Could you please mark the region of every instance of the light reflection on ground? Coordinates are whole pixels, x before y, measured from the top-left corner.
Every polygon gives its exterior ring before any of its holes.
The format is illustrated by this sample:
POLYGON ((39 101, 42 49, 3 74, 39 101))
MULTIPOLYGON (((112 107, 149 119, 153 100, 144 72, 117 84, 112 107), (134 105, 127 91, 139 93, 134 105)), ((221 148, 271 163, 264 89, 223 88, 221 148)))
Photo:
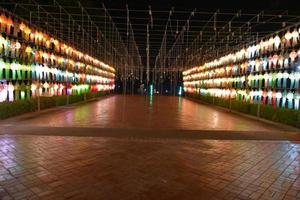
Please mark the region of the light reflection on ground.
POLYGON ((276 126, 267 124, 250 119, 242 117, 238 115, 222 111, 210 106, 200 104, 181 97, 156 96, 152 97, 140 96, 130 96, 116 95, 97 101, 56 110, 52 112, 48 112, 35 116, 25 117, 20 120, 8 122, 12 123, 38 126, 67 127, 89 127, 112 128, 128 128, 133 129, 138 128, 174 129, 197 130, 222 130, 245 131, 274 131, 283 130, 283 128, 276 126))

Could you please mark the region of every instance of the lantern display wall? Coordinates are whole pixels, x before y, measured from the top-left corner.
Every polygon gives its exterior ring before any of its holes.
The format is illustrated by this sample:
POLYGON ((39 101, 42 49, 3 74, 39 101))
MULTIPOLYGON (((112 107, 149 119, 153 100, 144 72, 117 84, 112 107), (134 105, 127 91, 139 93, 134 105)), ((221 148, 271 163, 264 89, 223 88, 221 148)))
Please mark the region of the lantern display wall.
POLYGON ((46 33, 20 21, 16 18, 12 19, 8 14, 2 13, 0 16, 0 26, 1 30, 0 39, 0 102, 7 101, 11 101, 28 98, 33 98, 38 95, 43 96, 48 96, 72 94, 75 95, 87 92, 92 92, 114 90, 115 69, 94 58, 71 47, 46 33))
POLYGON ((192 93, 202 95, 209 95, 222 98, 233 98, 241 101, 245 101, 255 103, 269 104, 275 107, 279 107, 299 110, 300 90, 300 42, 299 38, 300 28, 295 28, 280 36, 276 35, 269 38, 253 44, 247 48, 244 48, 237 52, 230 54, 198 67, 194 67, 183 72, 184 87, 185 93, 192 93))

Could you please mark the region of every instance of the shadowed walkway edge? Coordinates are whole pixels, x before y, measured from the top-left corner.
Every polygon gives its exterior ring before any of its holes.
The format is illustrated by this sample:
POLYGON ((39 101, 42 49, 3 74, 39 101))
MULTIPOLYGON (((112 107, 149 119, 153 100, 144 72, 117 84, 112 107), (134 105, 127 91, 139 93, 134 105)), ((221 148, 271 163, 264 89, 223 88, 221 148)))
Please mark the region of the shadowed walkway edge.
POLYGON ((130 137, 141 138, 151 138, 174 139, 202 139, 235 140, 281 140, 300 141, 300 135, 298 132, 284 131, 271 132, 269 131, 238 131, 216 130, 190 130, 168 129, 136 129, 98 128, 76 127, 45 127, 23 126, 17 126, 15 127, 7 126, 2 128, 1 134, 24 135, 36 135, 59 136, 78 136, 105 137, 126 138, 130 137))

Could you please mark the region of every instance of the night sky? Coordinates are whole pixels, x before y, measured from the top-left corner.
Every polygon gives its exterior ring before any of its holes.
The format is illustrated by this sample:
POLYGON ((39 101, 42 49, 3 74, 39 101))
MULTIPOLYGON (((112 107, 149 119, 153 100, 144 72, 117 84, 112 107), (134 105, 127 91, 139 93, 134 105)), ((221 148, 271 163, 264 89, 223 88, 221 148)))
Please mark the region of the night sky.
MULTIPOLYGON (((206 1, 200 1, 194 0, 192 1, 182 0, 147 1, 133 0, 107 0, 103 1, 108 9, 125 9, 127 3, 130 10, 147 10, 150 4, 153 12, 154 28, 150 32, 150 65, 153 66, 163 37, 163 30, 168 18, 168 13, 154 13, 159 10, 169 11, 173 6, 176 13, 177 10, 191 12, 195 8, 199 10, 216 11, 216 9, 228 10, 232 11, 242 9, 242 12, 251 13, 257 13, 261 10, 276 11, 289 9, 289 14, 295 14, 299 15, 300 12, 299 7, 299 1, 279 0, 263 0, 257 1, 231 0, 216 1, 212 0, 206 1), (162 18, 165 20, 157 20, 162 18)), ((148 17, 147 13, 139 13, 131 11, 130 15, 136 37, 136 40, 139 46, 140 52, 142 56, 144 65, 146 62, 146 31, 145 33, 147 20, 142 21, 133 19, 136 17, 148 17), (140 24, 145 24, 144 26, 140 24)), ((186 20, 190 14, 188 13, 177 16, 173 16, 173 29, 176 24, 176 19, 186 20)), ((85 1, 86 4, 94 5, 94 1, 85 1)), ((118 16, 119 14, 112 11, 112 16, 118 16)), ((180 29, 184 24, 179 22, 180 29)), ((172 43, 171 39, 170 43, 172 43)))
POLYGON ((253 0, 249 1, 239 0, 222 0, 218 1, 214 0, 207 1, 195 0, 191 1, 183 0, 174 0, 152 1, 128 0, 106 0, 102 2, 104 2, 108 7, 121 8, 121 7, 125 8, 124 4, 129 4, 130 8, 143 9, 147 9, 148 5, 151 5, 153 9, 159 10, 164 9, 168 9, 173 6, 179 10, 187 10, 193 8, 197 8, 201 9, 205 8, 214 9, 220 8, 229 9, 269 9, 282 10, 289 9, 296 10, 299 8, 299 2, 295 1, 287 0, 253 0))

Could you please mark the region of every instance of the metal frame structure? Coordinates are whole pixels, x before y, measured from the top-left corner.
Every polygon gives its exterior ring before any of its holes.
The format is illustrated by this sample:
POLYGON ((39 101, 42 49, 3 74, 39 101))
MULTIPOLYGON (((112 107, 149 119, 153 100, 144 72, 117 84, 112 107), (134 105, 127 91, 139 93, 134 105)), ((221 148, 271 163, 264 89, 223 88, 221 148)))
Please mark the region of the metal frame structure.
MULTIPOLYGON (((12 0, 10 1, 0 2, 0 6, 11 13, 27 21, 31 24, 53 35, 85 53, 97 58, 102 61, 109 64, 117 69, 117 75, 123 83, 124 87, 129 79, 132 83, 134 78, 139 77, 143 68, 140 54, 136 43, 134 37, 132 26, 129 19, 127 21, 128 24, 127 37, 123 37, 113 20, 108 10, 102 2, 96 10, 96 14, 91 14, 89 9, 84 7, 79 1, 74 3, 76 5, 74 6, 63 5, 63 1, 54 0, 50 3, 44 4, 36 0, 26 0, 21 2, 12 0), (96 19, 95 16, 101 17, 101 20, 96 19)), ((131 86, 131 92, 133 92, 133 86, 131 86)), ((125 88, 124 92, 126 92, 126 87, 125 88)))
MULTIPOLYGON (((162 82, 166 80, 171 82, 171 88, 175 88, 175 84, 180 79, 181 71, 195 65, 200 65, 217 57, 227 54, 235 49, 240 48, 267 35, 272 34, 291 25, 298 23, 300 19, 298 13, 290 13, 285 10, 246 10, 206 10, 202 9, 180 10, 173 8, 169 10, 152 10, 150 6, 148 10, 132 9, 127 5, 122 8, 108 8, 102 3, 90 5, 83 5, 80 1, 67 4, 59 0, 48 1, 36 0, 26 0, 22 1, 11 0, 0 2, 0 6, 57 36, 81 50, 92 55, 117 68, 118 76, 123 83, 123 87, 128 89, 133 93, 134 83, 152 83, 160 86, 162 91, 162 82)), ((175 89, 171 89, 172 94, 175 94, 175 89)))

